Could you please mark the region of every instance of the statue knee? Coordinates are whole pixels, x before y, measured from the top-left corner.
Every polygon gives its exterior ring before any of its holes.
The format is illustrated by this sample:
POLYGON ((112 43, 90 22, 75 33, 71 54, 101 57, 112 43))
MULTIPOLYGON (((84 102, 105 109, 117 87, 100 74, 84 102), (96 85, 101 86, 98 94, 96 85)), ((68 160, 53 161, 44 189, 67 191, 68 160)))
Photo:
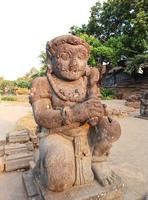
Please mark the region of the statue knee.
POLYGON ((55 141, 53 146, 50 146, 47 152, 45 159, 45 165, 47 177, 47 185, 48 189, 57 192, 59 192, 72 187, 75 181, 75 171, 74 152, 73 147, 71 142, 69 141, 61 139, 62 140, 55 141))

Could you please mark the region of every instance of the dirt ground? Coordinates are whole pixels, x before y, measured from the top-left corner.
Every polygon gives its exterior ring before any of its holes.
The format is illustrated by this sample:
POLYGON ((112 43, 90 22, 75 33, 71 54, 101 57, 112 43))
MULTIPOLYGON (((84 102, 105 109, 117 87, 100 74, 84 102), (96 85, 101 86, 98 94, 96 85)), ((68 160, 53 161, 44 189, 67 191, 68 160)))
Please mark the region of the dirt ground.
MULTIPOLYGON (((130 113, 130 116, 126 117, 118 118, 122 129, 122 135, 120 139, 115 143, 113 145, 109 159, 109 163, 111 167, 122 179, 125 185, 125 193, 124 200, 142 200, 145 194, 148 194, 148 144, 147 146, 148 140, 148 120, 146 120, 133 117, 138 114, 139 110, 134 110, 136 111, 130 113)), ((26 196, 22 182, 21 176, 21 172, 12 172, 10 173, 4 173, 0 174, 0 200, 27 200, 26 196)), ((10 105, 5 106, 0 103, 0 134, 3 134, 9 130, 14 126, 17 120, 31 110, 30 107, 25 106, 25 108, 17 105, 14 108, 10 105)), ((120 108, 122 110, 130 109, 124 106, 124 101, 118 100, 114 100, 110 101, 104 101, 108 106, 114 108, 120 108)))
POLYGON ((30 111, 31 111, 31 106, 30 108, 29 104, 25 103, 12 103, 4 102, 0 102, 0 135, 4 134, 2 135, 8 134, 6 133, 10 131, 14 128, 17 121, 18 120, 25 115, 30 111))

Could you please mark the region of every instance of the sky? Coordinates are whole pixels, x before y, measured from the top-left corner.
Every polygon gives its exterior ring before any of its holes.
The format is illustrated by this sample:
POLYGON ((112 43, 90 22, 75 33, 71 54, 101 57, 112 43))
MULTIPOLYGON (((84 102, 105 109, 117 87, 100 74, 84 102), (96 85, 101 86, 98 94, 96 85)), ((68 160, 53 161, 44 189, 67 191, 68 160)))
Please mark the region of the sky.
POLYGON ((70 27, 74 25, 79 26, 83 24, 87 24, 90 14, 90 8, 95 4, 97 0, 32 0, 0 0, 0 76, 3 76, 5 79, 14 80, 26 74, 33 67, 38 69, 41 65, 38 57, 41 51, 45 49, 45 45, 47 41, 49 41, 55 37, 69 33, 70 27))

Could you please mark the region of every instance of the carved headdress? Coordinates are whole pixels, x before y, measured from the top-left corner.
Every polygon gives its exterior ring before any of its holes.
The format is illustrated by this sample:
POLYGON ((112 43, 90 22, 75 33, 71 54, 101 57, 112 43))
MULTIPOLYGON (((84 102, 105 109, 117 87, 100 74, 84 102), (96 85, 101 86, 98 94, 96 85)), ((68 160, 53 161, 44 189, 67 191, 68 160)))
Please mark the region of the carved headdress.
POLYGON ((88 56, 89 56, 90 50, 89 45, 82 39, 76 36, 72 35, 62 35, 64 36, 60 36, 55 38, 49 42, 48 40, 46 47, 46 52, 48 57, 52 55, 53 56, 54 56, 57 49, 60 45, 64 44, 68 43, 66 44, 77 45, 82 45, 86 48, 88 52, 88 56))

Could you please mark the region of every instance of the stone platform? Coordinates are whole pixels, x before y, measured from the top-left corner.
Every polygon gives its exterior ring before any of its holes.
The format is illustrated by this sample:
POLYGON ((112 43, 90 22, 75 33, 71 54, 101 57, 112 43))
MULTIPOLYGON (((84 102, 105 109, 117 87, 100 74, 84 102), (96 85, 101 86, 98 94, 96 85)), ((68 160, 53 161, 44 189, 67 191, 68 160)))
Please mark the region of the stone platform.
POLYGON ((78 187, 74 187, 67 191, 54 193, 48 190, 43 187, 38 180, 39 179, 34 178, 34 177, 31 170, 30 171, 24 172, 23 175, 23 180, 26 191, 27 192, 28 200, 123 200, 123 185, 120 178, 117 176, 115 183, 109 186, 105 187, 100 186, 96 181, 89 185, 78 187))

